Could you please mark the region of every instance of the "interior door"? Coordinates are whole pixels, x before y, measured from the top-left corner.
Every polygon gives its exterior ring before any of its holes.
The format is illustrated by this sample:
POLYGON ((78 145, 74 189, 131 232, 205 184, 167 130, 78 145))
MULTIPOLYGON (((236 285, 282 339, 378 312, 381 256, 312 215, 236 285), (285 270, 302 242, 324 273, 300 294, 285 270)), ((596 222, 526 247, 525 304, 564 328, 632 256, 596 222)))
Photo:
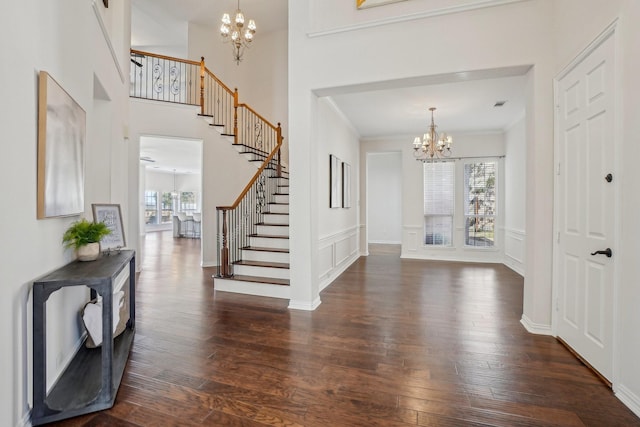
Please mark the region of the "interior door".
POLYGON ((554 259, 556 266, 556 326, 558 336, 603 376, 611 382, 613 369, 613 296, 615 259, 615 232, 618 219, 615 201, 616 175, 613 169, 616 144, 615 138, 614 85, 615 47, 614 36, 610 36, 558 81, 556 97, 558 111, 556 116, 558 153, 556 189, 557 193, 556 218, 557 244, 554 259))

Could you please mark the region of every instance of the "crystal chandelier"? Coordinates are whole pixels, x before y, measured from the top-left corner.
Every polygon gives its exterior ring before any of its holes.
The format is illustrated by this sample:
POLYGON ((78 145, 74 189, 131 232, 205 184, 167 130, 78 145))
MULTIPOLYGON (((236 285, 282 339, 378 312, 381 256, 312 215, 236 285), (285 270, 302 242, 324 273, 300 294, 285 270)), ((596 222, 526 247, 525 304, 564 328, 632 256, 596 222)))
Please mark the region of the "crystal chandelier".
POLYGON ((431 123, 429 127, 428 132, 424 134, 422 140, 418 137, 415 138, 413 143, 414 157, 418 160, 423 162, 450 157, 451 153, 452 137, 444 132, 439 135, 436 131, 437 126, 434 123, 433 113, 437 108, 432 107, 428 109, 431 111, 431 123))
POLYGON ((250 19, 245 29, 245 19, 244 15, 240 9, 240 1, 238 0, 234 21, 232 22, 229 13, 224 13, 221 20, 222 24, 220 28, 220 32, 224 42, 231 41, 235 61, 239 65, 243 55, 244 49, 249 47, 256 31, 256 25, 254 20, 250 19))

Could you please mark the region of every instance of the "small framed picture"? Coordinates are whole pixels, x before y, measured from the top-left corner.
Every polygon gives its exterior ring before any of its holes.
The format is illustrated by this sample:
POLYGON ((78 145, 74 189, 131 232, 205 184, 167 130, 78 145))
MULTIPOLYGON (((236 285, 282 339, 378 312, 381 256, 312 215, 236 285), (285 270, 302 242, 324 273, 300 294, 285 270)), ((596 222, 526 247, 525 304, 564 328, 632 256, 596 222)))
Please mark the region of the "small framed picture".
POLYGON ((108 251, 121 249, 126 245, 120 205, 118 204, 92 204, 93 216, 95 222, 104 222, 107 227, 111 230, 110 234, 102 238, 100 245, 102 251, 108 251))
POLYGON ((329 167, 330 173, 330 181, 329 185, 330 193, 330 208, 340 208, 342 203, 342 193, 341 195, 342 185, 341 180, 342 176, 341 171, 341 163, 339 158, 334 155, 330 155, 330 163, 329 167))
POLYGON ((342 182, 343 186, 342 197, 342 208, 351 208, 351 168, 349 164, 343 161, 342 166, 342 182))

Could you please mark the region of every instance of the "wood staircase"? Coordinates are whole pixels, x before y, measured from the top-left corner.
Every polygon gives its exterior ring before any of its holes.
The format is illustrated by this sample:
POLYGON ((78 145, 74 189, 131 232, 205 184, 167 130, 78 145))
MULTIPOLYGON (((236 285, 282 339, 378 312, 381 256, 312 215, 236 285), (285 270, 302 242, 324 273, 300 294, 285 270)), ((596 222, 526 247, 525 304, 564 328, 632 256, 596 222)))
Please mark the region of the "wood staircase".
POLYGON ((200 111, 198 115, 233 145, 241 155, 257 167, 257 171, 232 205, 216 207, 217 221, 217 256, 218 272, 214 278, 214 286, 217 290, 289 299, 289 194, 288 175, 281 161, 282 131, 279 123, 275 126, 245 103, 240 103, 237 89, 231 90, 205 66, 204 57, 197 61, 175 58, 131 49, 131 74, 130 97, 199 106, 200 111))
MULTIPOLYGON (((287 171, 281 170, 280 177, 276 176, 277 168, 276 161, 272 160, 267 168, 271 170, 273 175, 269 179, 278 180, 273 195, 273 201, 268 204, 262 221, 254 224, 258 232, 249 235, 249 245, 241 248, 241 258, 232 263, 232 277, 213 276, 215 290, 288 299, 290 295, 289 286, 290 273, 289 254, 289 179, 287 171)), ((205 120, 229 142, 233 145, 240 155, 259 168, 270 154, 242 144, 235 144, 235 135, 224 133, 224 125, 216 124, 213 116, 198 114, 205 120)))
POLYGON ((289 281, 290 275, 289 252, 289 192, 288 177, 271 177, 278 181, 278 192, 274 194, 277 202, 268 204, 268 210, 264 215, 263 222, 256 223, 257 232, 249 235, 249 245, 241 248, 241 259, 232 263, 233 276, 228 278, 220 277, 214 277, 214 288, 219 291, 223 291, 290 299, 289 281))

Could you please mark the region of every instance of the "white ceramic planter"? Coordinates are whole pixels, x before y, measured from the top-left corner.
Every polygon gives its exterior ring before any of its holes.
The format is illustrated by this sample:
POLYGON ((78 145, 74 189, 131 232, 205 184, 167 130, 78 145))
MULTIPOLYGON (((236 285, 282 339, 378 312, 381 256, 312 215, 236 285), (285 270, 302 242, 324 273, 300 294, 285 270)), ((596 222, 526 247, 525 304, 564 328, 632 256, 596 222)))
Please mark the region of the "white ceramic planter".
POLYGON ((100 253, 100 248, 99 243, 90 243, 77 249, 77 255, 79 261, 92 261, 97 259, 100 253))

